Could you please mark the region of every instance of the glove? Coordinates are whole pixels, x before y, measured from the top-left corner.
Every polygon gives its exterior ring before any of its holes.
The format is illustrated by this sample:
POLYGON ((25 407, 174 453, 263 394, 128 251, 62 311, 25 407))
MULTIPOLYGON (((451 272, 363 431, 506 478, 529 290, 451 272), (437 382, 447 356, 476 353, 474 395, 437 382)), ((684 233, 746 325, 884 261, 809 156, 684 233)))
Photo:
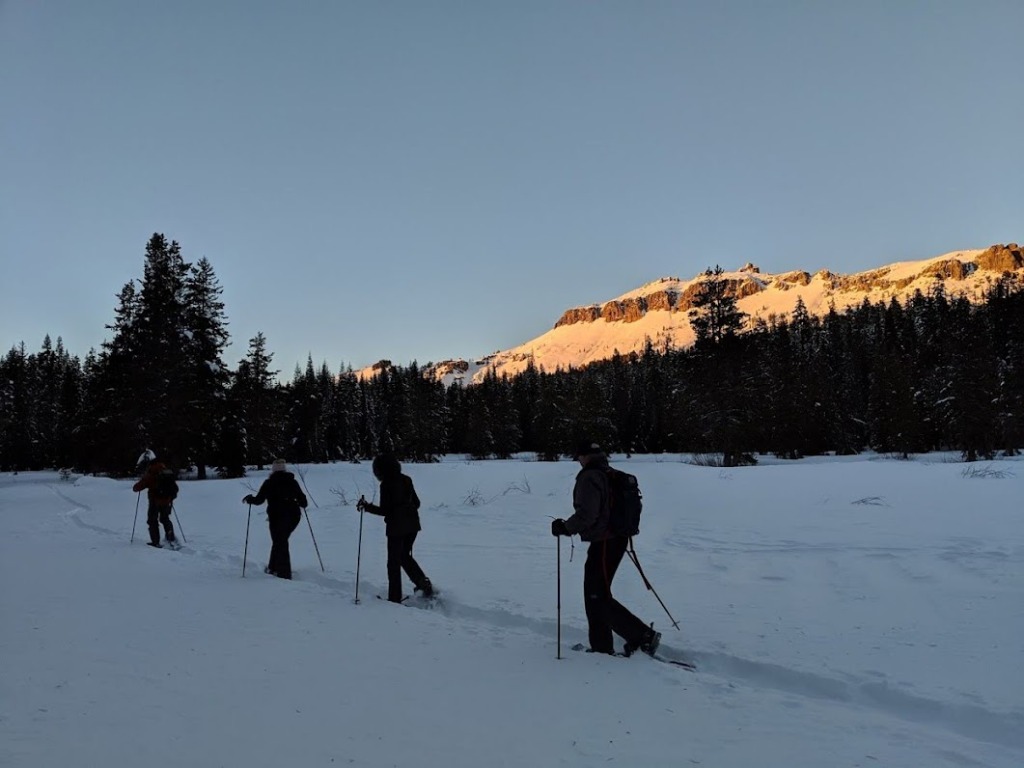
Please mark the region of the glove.
POLYGON ((571 533, 569 532, 563 519, 554 519, 551 524, 551 532, 553 536, 571 536, 571 533))
POLYGON ((362 512, 365 510, 367 502, 363 496, 361 496, 356 505, 358 511, 362 512))
POLYGON ((251 495, 247 495, 242 499, 243 503, 252 504, 253 502, 253 498, 251 495))

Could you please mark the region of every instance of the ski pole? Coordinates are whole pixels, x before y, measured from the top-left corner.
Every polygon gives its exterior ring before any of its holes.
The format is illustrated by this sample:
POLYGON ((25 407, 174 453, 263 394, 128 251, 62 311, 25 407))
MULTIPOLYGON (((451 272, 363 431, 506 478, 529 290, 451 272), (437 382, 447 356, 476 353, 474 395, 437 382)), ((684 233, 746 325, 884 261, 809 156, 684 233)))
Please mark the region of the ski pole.
POLYGON ((247 549, 249 537, 249 532, 251 517, 251 511, 252 505, 249 503, 248 508, 245 542, 243 553, 243 563, 242 576, 244 579, 247 557, 247 549))
POLYGON ((359 604, 359 582, 361 558, 361 544, 363 525, 363 519, 365 512, 361 503, 360 506, 360 519, 357 550, 357 568, 356 573, 355 604, 359 604))
POLYGON ((305 477, 305 471, 297 467, 297 473, 298 473, 304 490, 309 498, 313 503, 316 508, 319 509, 319 506, 315 499, 310 492, 306 484, 305 477))
POLYGON ((556 580, 557 586, 557 647, 556 659, 561 659, 561 600, 560 577, 560 556, 561 550, 560 541, 560 537, 556 537, 557 551, 557 576, 556 580))
POLYGON ((133 520, 133 524, 131 536, 130 541, 130 545, 134 540, 134 531, 135 531, 138 513, 141 496, 141 490, 137 495, 137 501, 135 511, 135 516, 133 520))
POLYGON ((679 623, 674 619, 662 600, 644 573, 632 544, 632 538, 630 538, 627 553, 637 569, 647 589, 652 592, 667 615, 675 629, 680 630, 679 623))
POLYGON ((321 568, 322 572, 325 572, 322 560, 319 551, 313 530, 308 516, 308 512, 304 509, 305 516, 307 521, 316 552, 321 568))
POLYGON ((180 519, 177 514, 176 510, 173 503, 171 505, 171 511, 174 516, 178 529, 178 531, 181 535, 182 541, 187 544, 187 539, 184 534, 180 523, 180 519))

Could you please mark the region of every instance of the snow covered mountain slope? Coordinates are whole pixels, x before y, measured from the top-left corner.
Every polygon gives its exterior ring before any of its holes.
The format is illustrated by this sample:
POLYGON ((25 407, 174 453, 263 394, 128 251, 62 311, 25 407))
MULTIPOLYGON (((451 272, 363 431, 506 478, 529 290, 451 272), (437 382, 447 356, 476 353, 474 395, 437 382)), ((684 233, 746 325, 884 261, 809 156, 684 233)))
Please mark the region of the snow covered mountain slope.
MULTIPOLYGON (((596 361, 643 350, 649 338, 656 348, 689 346, 695 338, 688 318, 693 299, 706 277, 702 274, 687 280, 665 276, 603 303, 568 308, 550 330, 513 348, 472 360, 458 358, 424 366, 424 372, 449 383, 456 380, 479 381, 491 367, 499 374, 517 375, 527 367, 531 358, 538 369, 549 370, 581 366, 596 361)), ((1024 249, 1013 243, 984 249, 956 251, 928 259, 894 263, 876 269, 844 276, 823 269, 814 273, 795 271, 768 275, 752 264, 724 274, 751 326, 759 319, 767 320, 772 316, 789 316, 800 298, 811 315, 824 315, 833 306, 838 312, 867 301, 905 300, 918 291, 928 294, 941 282, 948 297, 963 295, 974 301, 983 299, 986 289, 1007 272, 1024 279, 1024 249)), ((379 365, 358 372, 370 376, 379 365)))

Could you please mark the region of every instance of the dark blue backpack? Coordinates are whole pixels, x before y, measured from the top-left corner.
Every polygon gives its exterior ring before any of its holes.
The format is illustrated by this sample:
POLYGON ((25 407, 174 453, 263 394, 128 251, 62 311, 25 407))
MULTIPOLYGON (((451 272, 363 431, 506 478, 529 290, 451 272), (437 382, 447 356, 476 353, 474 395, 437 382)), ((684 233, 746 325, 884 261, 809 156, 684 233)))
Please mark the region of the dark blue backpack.
POLYGON ((613 535, 631 537, 639 534, 639 526, 642 509, 642 493, 639 488, 638 481, 634 475, 609 467, 606 471, 609 487, 609 530, 613 535))
POLYGON ((169 469, 163 469, 157 477, 154 487, 154 493, 158 498, 175 500, 178 493, 178 485, 175 479, 174 472, 169 469))

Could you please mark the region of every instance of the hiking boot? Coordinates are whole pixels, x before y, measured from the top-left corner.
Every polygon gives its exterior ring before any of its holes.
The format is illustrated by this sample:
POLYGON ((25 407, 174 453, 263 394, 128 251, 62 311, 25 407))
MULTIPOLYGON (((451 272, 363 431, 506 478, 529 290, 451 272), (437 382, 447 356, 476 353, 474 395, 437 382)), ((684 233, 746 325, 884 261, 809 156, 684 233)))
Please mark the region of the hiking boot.
POLYGON ((655 655, 660 644, 661 633, 654 630, 653 625, 644 632, 639 647, 641 651, 651 656, 655 655))
POLYGON ((423 597, 428 598, 433 596, 434 592, 432 585, 429 579, 425 579, 421 584, 414 589, 414 592, 420 592, 423 597))
POLYGON ((640 650, 649 655, 654 656, 660 643, 661 633, 654 630, 652 626, 645 629, 637 642, 627 642, 624 646, 623 655, 629 657, 638 650, 640 650))

